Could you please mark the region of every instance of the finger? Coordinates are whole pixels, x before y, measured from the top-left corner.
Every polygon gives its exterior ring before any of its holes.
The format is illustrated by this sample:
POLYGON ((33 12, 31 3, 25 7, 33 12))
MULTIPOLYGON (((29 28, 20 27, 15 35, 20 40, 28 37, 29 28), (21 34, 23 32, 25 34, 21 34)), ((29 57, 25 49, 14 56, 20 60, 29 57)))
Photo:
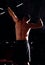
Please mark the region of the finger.
POLYGON ((15 23, 18 21, 18 18, 15 14, 10 7, 8 7, 8 11, 10 16, 11 16, 15 23))

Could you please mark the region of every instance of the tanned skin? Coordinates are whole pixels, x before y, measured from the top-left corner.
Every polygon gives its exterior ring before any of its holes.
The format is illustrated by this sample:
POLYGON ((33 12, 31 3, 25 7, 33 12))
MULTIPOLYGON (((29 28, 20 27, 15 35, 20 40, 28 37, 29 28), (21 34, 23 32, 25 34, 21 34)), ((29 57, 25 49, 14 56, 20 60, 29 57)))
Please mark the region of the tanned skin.
MULTIPOLYGON (((26 23, 28 20, 28 18, 27 17, 23 17, 22 20, 19 19, 10 7, 8 7, 8 12, 9 14, 12 18, 15 24, 16 36, 16 40, 26 40, 26 36, 28 36, 26 34, 29 29, 29 28, 34 29, 41 28, 42 26, 41 20, 39 19, 37 23, 33 24, 35 23, 32 23, 29 21, 31 23, 26 23)), ((28 65, 29 62, 27 61, 25 65, 28 65)), ((17 63, 17 65, 18 65, 18 64, 17 63)))
POLYGON ((40 18, 38 22, 34 24, 35 23, 26 23, 28 20, 29 19, 25 17, 24 16, 22 20, 19 19, 10 7, 8 7, 8 12, 9 14, 12 18, 15 24, 16 34, 16 40, 26 40, 26 36, 28 36, 26 34, 29 29, 29 28, 34 29, 41 28, 42 26, 42 24, 40 18))

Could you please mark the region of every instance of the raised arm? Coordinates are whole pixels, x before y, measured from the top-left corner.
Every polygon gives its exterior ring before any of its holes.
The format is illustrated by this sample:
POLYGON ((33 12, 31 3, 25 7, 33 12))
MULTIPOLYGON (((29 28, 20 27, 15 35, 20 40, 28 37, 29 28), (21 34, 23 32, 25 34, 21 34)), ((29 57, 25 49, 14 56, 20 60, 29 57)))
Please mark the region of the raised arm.
POLYGON ((17 23, 19 19, 18 18, 15 13, 14 13, 10 7, 8 7, 8 12, 9 14, 12 18, 15 23, 17 23))

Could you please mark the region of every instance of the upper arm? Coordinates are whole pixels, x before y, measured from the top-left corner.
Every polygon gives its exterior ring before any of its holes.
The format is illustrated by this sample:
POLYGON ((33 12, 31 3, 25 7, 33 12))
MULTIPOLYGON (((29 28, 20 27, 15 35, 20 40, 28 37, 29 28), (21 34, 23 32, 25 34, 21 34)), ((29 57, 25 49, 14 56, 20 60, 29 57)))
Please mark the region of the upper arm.
POLYGON ((28 27, 32 29, 40 28, 43 27, 43 22, 41 18, 39 21, 40 22, 34 23, 36 24, 32 23, 28 23, 28 27))

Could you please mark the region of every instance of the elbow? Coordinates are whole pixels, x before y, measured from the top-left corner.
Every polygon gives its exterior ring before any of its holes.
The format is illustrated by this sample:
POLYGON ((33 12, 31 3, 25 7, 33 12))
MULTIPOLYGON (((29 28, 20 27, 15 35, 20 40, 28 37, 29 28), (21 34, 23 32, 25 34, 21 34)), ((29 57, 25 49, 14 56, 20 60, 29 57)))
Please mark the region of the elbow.
POLYGON ((43 27, 44 25, 42 19, 40 17, 40 27, 43 27))
POLYGON ((42 19, 40 17, 40 21, 37 23, 37 28, 42 28, 44 25, 42 19))

